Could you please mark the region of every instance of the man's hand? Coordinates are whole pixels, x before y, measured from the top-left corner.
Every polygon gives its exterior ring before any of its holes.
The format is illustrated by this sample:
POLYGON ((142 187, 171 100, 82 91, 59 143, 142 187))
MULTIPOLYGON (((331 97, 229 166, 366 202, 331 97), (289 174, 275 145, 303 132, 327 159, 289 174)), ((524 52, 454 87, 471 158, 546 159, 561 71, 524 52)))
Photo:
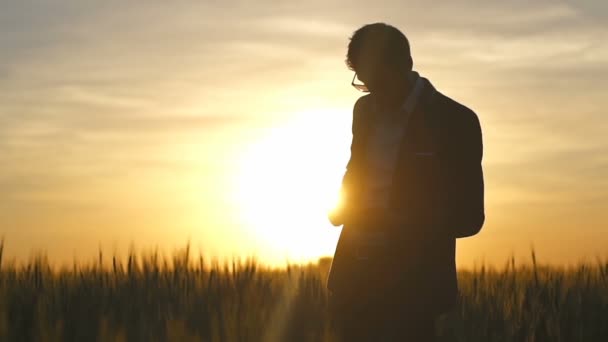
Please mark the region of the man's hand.
POLYGON ((329 220, 332 225, 336 227, 343 225, 344 221, 342 215, 343 217, 342 209, 338 208, 335 208, 329 212, 328 217, 329 220))

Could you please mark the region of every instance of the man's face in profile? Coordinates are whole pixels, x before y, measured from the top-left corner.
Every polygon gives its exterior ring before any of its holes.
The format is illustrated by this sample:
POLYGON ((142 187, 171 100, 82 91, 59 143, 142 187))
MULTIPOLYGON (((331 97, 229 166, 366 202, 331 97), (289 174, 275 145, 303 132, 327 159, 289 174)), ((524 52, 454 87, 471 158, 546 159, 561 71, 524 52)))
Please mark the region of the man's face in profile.
POLYGON ((385 62, 369 58, 363 58, 356 71, 358 79, 363 82, 371 93, 383 92, 392 85, 394 79, 399 76, 398 70, 385 62))

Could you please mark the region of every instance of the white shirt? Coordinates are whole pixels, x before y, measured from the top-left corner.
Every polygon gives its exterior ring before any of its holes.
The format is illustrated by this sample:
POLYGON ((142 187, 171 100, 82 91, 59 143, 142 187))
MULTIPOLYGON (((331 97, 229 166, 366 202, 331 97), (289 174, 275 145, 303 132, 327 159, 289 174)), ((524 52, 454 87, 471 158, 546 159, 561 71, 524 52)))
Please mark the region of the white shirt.
POLYGON ((410 116, 414 109, 420 95, 424 87, 424 80, 416 72, 412 72, 411 76, 415 81, 413 88, 400 109, 406 115, 390 115, 391 113, 369 113, 376 116, 375 123, 370 132, 367 143, 368 143, 366 151, 367 165, 366 179, 364 185, 364 205, 370 208, 384 208, 388 206, 391 184, 394 171, 405 129, 410 116))

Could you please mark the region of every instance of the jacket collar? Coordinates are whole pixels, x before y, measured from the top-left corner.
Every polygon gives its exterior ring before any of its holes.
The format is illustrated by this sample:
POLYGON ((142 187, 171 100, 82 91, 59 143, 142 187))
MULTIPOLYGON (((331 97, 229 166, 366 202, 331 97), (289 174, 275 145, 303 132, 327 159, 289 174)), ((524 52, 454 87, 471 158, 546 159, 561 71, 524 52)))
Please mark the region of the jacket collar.
MULTIPOLYGON (((395 116, 385 116, 379 112, 375 96, 371 95, 371 107, 369 107, 371 113, 368 117, 368 125, 372 125, 376 122, 385 120, 394 121, 395 124, 399 123, 407 127, 409 122, 419 107, 427 107, 432 96, 436 91, 434 87, 427 78, 423 77, 416 71, 411 71, 408 76, 412 87, 403 103, 399 109, 395 116)), ((426 112, 425 108, 422 108, 422 112, 426 112)))

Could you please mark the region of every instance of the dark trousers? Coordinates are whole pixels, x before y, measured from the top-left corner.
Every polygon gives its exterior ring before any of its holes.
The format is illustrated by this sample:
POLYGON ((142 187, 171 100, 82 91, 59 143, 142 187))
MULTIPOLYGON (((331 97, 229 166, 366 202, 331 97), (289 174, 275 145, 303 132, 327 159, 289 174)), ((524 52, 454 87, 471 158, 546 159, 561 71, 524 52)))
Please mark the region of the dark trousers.
POLYGON ((351 342, 387 342, 391 341, 416 342, 433 342, 435 337, 435 325, 436 315, 417 305, 410 306, 406 304, 387 297, 374 299, 370 301, 344 301, 335 295, 331 295, 330 300, 330 310, 333 329, 338 337, 338 341, 351 342))
POLYGON ((441 311, 430 292, 433 287, 428 279, 429 270, 424 262, 423 245, 417 241, 406 239, 387 230, 381 230, 374 226, 351 226, 343 229, 334 257, 328 281, 330 312, 334 329, 341 341, 349 342, 366 341, 374 342, 395 341, 429 342, 434 340, 435 322, 441 311))

